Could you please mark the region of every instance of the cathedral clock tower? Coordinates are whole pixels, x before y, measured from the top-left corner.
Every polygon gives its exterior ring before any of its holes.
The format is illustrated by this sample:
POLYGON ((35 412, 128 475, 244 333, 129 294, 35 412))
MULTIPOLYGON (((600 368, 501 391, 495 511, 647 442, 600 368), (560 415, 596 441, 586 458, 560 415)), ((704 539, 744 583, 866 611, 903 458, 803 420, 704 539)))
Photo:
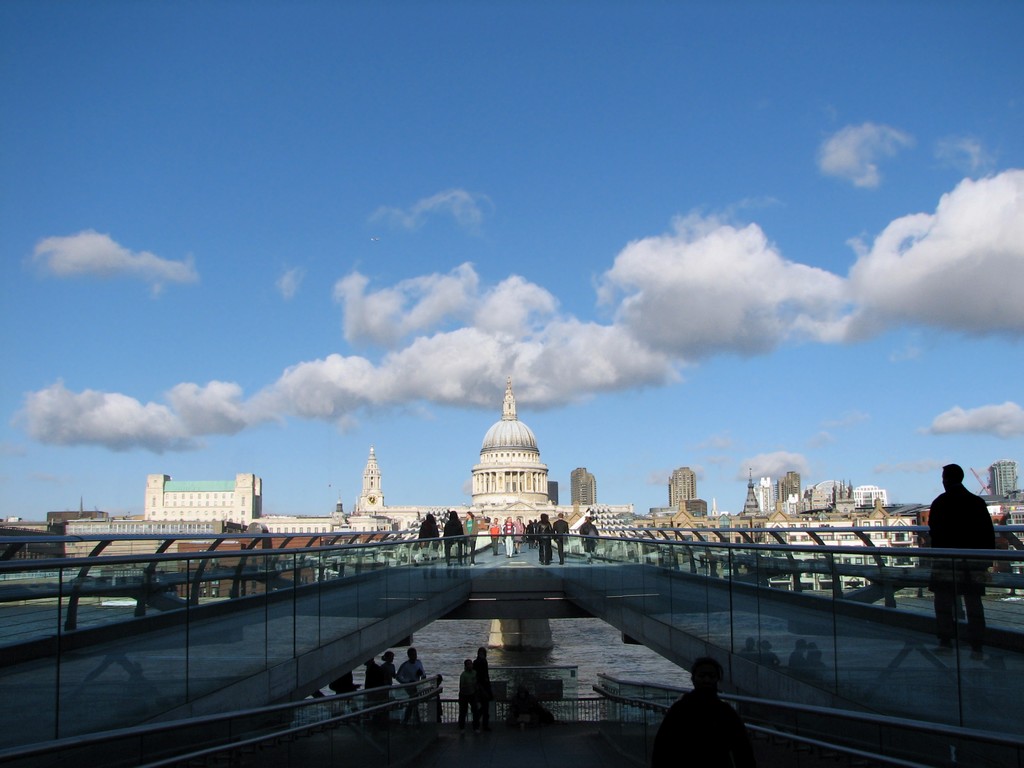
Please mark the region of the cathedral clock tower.
POLYGON ((362 490, 355 511, 372 513, 382 510, 384 506, 381 484, 381 475, 373 446, 371 446, 366 466, 363 473, 362 490))

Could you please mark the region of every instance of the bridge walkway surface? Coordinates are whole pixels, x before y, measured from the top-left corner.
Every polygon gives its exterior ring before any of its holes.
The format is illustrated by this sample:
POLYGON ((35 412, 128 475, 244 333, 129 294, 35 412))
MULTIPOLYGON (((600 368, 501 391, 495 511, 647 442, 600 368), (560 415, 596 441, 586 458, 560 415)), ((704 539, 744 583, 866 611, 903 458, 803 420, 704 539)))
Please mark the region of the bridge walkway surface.
MULTIPOLYGON (((524 730, 500 724, 487 733, 475 733, 468 729, 460 732, 455 724, 444 724, 438 728, 436 741, 412 761, 417 768, 571 768, 576 765, 591 768, 637 768, 646 764, 643 756, 627 756, 614 749, 593 723, 559 723, 554 725, 524 730)), ((248 757, 245 761, 246 768, 278 768, 282 765, 315 765, 324 768, 335 765, 352 765, 350 749, 339 755, 332 747, 332 741, 326 734, 295 741, 248 757)), ((753 742, 758 768, 840 768, 848 764, 834 755, 796 749, 790 745, 755 737, 753 742)), ((871 768, 867 763, 859 762, 860 767, 871 768)))

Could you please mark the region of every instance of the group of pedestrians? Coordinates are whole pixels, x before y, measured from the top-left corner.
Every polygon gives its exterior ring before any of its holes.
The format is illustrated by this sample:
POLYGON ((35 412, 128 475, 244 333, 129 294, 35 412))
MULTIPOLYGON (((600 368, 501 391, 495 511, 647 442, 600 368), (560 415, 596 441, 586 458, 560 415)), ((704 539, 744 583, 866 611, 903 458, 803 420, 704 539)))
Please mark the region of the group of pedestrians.
MULTIPOLYGON (((525 544, 531 549, 537 549, 539 562, 544 565, 551 565, 555 551, 560 565, 565 565, 566 543, 571 530, 563 512, 559 513, 553 522, 547 513, 542 513, 538 520, 531 520, 525 525, 522 518, 506 517, 503 523, 496 520, 489 521, 489 531, 494 556, 498 556, 502 547, 507 558, 517 557, 525 544)), ((599 532, 591 517, 587 516, 579 530, 588 562, 592 562, 599 532)))
MULTIPOLYGON (((472 512, 467 512, 465 519, 460 519, 456 510, 446 511, 441 528, 433 512, 426 514, 419 527, 418 536, 422 546, 437 549, 437 540, 442 541, 446 565, 476 564, 476 538, 482 531, 489 535, 494 556, 499 556, 503 548, 506 558, 518 556, 525 545, 532 549, 537 549, 539 562, 544 565, 552 564, 555 551, 560 565, 565 563, 566 543, 571 530, 563 512, 552 522, 547 513, 542 513, 538 519, 524 523, 523 518, 482 518, 479 522, 472 512)), ((599 532, 592 517, 588 515, 578 530, 588 562, 592 562, 599 532)))
POLYGON ((471 565, 476 563, 476 548, 477 520, 472 512, 467 512, 465 520, 461 520, 455 510, 447 510, 443 524, 443 528, 439 528, 437 519, 433 513, 427 513, 420 525, 418 532, 418 538, 424 546, 433 546, 433 540, 442 539, 446 564, 448 566, 452 565, 453 556, 457 564, 461 565, 468 561, 471 565))
MULTIPOLYGON (((409 647, 407 651, 407 659, 396 669, 394 662, 395 654, 389 650, 383 653, 379 665, 373 657, 365 663, 364 688, 370 706, 385 703, 390 699, 388 688, 396 682, 400 685, 415 683, 426 678, 425 668, 415 647, 409 647)), ((419 703, 410 703, 405 707, 402 724, 420 724, 419 703)), ((376 713, 374 720, 379 723, 387 723, 387 713, 376 713)), ((406 688, 406 695, 411 698, 415 695, 415 689, 406 688)))
MULTIPOLYGON (((490 703, 494 698, 489 671, 486 647, 479 647, 475 659, 466 659, 459 680, 459 713, 458 724, 460 731, 465 728, 467 716, 471 717, 473 731, 490 732, 490 703)), ((409 647, 407 651, 407 659, 396 669, 394 652, 389 650, 382 653, 379 664, 373 657, 365 662, 364 688, 369 706, 385 703, 389 700, 390 693, 389 688, 394 684, 407 685, 419 682, 427 677, 424 666, 415 647, 409 647)), ((412 702, 405 706, 402 721, 403 725, 419 725, 421 721, 418 702, 412 702)), ((380 712, 373 719, 379 724, 387 724, 386 712, 380 712)), ((411 698, 417 694, 414 688, 406 688, 406 695, 411 698)), ((440 723, 440 707, 436 715, 440 723)))

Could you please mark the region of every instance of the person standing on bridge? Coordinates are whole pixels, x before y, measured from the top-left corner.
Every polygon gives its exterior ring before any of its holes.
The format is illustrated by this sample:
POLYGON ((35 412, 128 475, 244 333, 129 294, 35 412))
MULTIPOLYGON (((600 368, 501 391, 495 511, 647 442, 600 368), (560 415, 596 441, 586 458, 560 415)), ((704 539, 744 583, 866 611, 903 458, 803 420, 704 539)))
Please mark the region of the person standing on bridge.
POLYGON ((560 512, 553 524, 553 531, 556 536, 555 541, 560 565, 564 565, 565 561, 565 551, 566 537, 569 533, 570 529, 568 523, 565 519, 564 514, 560 512))
POLYGON ((489 520, 489 533, 491 540, 493 555, 498 557, 499 553, 499 543, 501 532, 501 526, 497 517, 495 516, 489 520))
POLYGON ((513 557, 515 550, 515 543, 516 533, 515 524, 511 517, 507 517, 503 526, 502 530, 504 537, 505 549, 507 558, 513 557))
POLYGON ((431 513, 427 513, 420 525, 418 533, 418 538, 420 541, 420 547, 425 548, 427 552, 423 559, 433 559, 434 553, 435 540, 439 538, 440 534, 435 516, 431 513))
POLYGON ((694 690, 685 694, 669 708, 656 734, 652 749, 651 768, 674 768, 679 765, 691 765, 703 768, 755 768, 756 762, 745 724, 735 710, 718 696, 718 685, 723 676, 723 667, 712 657, 702 657, 695 660, 690 671, 694 690))
POLYGON ((472 718, 472 726, 474 733, 480 730, 480 707, 478 693, 477 675, 471 659, 464 659, 464 670, 459 677, 459 696, 458 701, 459 705, 458 724, 459 730, 464 730, 467 715, 471 710, 472 718))
POLYGON ((475 565, 475 555, 477 543, 477 527, 476 520, 472 511, 468 511, 464 523, 464 532, 467 539, 467 544, 469 560, 470 565, 475 565))
POLYGON ((493 691, 489 675, 489 668, 487 658, 487 651, 485 647, 480 647, 472 666, 477 678, 477 697, 480 710, 480 729, 486 732, 490 731, 490 703, 494 698, 493 691))
POLYGON ((550 565, 552 558, 552 549, 551 538, 553 530, 547 513, 542 513, 539 520, 535 526, 535 537, 539 547, 539 560, 542 565, 550 565))
MULTIPOLYGON (((424 666, 418 658, 417 649, 411 646, 407 651, 407 660, 401 664, 397 671, 396 678, 399 683, 404 685, 418 682, 426 677, 424 666)), ((406 707, 402 722, 407 725, 411 721, 418 725, 420 722, 419 707, 418 703, 410 703, 406 707)), ((407 687, 404 692, 407 697, 412 698, 418 694, 416 688, 407 687)))
POLYGON ((457 561, 459 565, 463 565, 463 543, 462 538, 464 534, 463 526, 457 515, 456 510, 449 510, 447 519, 443 529, 446 566, 451 566, 451 551, 454 545, 456 549, 457 561))
POLYGON ((593 518, 588 514, 579 529, 579 533, 582 538, 584 551, 587 553, 587 559, 588 563, 593 562, 593 555, 596 548, 599 532, 593 521, 593 518))
MULTIPOLYGON (((967 635, 972 649, 971 658, 982 658, 986 624, 981 596, 985 594, 985 581, 990 563, 982 560, 942 558, 933 561, 928 588, 934 593, 934 607, 936 618, 936 630, 940 649, 950 649, 956 632, 959 609, 959 597, 963 597, 967 621, 967 635)), ((932 503, 928 519, 931 548, 980 549, 995 549, 994 526, 986 504, 982 498, 971 493, 963 486, 964 472, 959 465, 951 464, 942 468, 942 483, 945 490, 932 503)))

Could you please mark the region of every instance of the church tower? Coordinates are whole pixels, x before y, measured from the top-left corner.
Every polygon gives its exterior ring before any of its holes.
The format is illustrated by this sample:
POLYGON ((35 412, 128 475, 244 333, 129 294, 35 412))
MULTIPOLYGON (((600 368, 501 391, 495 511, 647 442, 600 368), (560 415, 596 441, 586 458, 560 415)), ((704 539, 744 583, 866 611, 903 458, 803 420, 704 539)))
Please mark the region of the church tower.
POLYGON ((380 511, 384 506, 381 482, 381 475, 373 446, 371 446, 366 466, 363 473, 362 490, 356 506, 356 512, 370 513, 380 511))
POLYGON ((752 478, 752 468, 749 472, 747 494, 742 511, 742 515, 752 517, 759 515, 760 511, 755 491, 755 487, 752 478))

